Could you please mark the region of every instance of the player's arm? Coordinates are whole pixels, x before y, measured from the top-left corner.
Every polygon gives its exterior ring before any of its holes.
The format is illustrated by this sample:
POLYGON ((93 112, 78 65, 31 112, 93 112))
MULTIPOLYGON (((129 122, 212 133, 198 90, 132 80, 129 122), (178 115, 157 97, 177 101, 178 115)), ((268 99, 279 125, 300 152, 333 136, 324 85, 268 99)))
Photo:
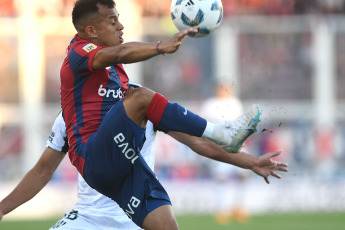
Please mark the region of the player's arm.
POLYGON ((176 132, 168 132, 168 134, 178 141, 190 147, 192 150, 201 155, 212 159, 237 166, 245 169, 249 169, 261 176, 265 179, 266 183, 269 183, 268 176, 272 175, 277 178, 281 178, 281 176, 275 172, 278 171, 282 171, 287 172, 288 165, 285 163, 276 161, 271 158, 278 156, 281 152, 267 153, 259 157, 256 157, 246 153, 242 152, 235 154, 231 154, 226 151, 213 142, 209 140, 202 138, 197 137, 182 133, 176 132))
POLYGON ((194 29, 190 29, 188 30, 184 30, 174 35, 171 39, 157 43, 151 43, 131 42, 111 47, 101 49, 96 53, 92 63, 92 67, 94 70, 103 69, 109 66, 117 64, 123 64, 134 63, 144 61, 160 54, 167 53, 173 53, 177 51, 181 44, 187 34, 198 32, 194 29))
POLYGON ((12 211, 32 198, 49 182, 53 174, 65 155, 65 153, 57 151, 48 147, 44 151, 42 155, 36 164, 24 177, 13 191, 5 198, 0 202, 0 221, 2 217, 12 211))

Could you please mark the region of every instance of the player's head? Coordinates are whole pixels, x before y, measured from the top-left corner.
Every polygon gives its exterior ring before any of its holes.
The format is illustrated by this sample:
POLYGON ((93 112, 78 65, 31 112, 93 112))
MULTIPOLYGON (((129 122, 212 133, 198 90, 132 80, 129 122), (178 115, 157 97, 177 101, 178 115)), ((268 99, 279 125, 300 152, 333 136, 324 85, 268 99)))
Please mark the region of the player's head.
POLYGON ((234 95, 234 90, 232 86, 226 82, 220 82, 216 87, 216 89, 217 97, 221 99, 225 99, 231 97, 235 96, 234 95))
POLYGON ((122 43, 123 41, 122 34, 123 26, 118 19, 119 15, 116 9, 116 3, 112 0, 77 0, 74 6, 72 13, 72 20, 73 24, 77 31, 80 36, 85 39, 93 42, 102 46, 114 46, 122 43))

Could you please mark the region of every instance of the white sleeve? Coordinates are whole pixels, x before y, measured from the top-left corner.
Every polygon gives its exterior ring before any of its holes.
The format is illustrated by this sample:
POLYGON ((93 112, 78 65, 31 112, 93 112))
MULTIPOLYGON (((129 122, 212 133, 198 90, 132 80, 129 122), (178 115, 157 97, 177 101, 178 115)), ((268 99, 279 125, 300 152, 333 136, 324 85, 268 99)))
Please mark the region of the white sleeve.
POLYGON ((52 127, 52 131, 47 141, 46 147, 49 147, 57 151, 65 152, 65 154, 68 150, 68 143, 66 131, 66 128, 64 120, 62 116, 62 112, 60 112, 57 117, 52 127))

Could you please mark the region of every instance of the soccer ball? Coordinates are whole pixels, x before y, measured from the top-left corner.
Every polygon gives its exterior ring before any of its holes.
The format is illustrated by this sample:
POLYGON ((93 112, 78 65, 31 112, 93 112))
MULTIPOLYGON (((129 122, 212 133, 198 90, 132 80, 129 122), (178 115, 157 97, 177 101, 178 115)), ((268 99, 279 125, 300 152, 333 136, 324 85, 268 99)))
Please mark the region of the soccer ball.
POLYGON ((215 30, 220 24, 222 20, 223 16, 223 8, 221 0, 172 0, 171 9, 171 17, 176 27, 180 30, 188 29, 193 28, 199 31, 195 34, 190 34, 190 36, 195 37, 203 37, 209 34, 215 30))

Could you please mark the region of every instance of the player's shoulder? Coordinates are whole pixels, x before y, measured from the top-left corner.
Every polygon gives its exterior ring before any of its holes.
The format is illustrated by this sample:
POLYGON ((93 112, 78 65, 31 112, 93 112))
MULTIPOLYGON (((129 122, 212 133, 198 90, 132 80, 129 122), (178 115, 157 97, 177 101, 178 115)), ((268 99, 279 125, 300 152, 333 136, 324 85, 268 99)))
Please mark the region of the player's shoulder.
POLYGON ((65 122, 62 111, 60 111, 55 120, 53 126, 53 131, 58 132, 60 132, 65 133, 66 127, 65 122))
POLYGON ((64 120, 62 111, 60 111, 56 117, 55 122, 56 123, 60 124, 64 124, 64 120))
POLYGON ((100 49, 104 47, 81 38, 77 36, 72 40, 71 47, 74 51, 80 55, 85 56, 92 52, 100 49))

